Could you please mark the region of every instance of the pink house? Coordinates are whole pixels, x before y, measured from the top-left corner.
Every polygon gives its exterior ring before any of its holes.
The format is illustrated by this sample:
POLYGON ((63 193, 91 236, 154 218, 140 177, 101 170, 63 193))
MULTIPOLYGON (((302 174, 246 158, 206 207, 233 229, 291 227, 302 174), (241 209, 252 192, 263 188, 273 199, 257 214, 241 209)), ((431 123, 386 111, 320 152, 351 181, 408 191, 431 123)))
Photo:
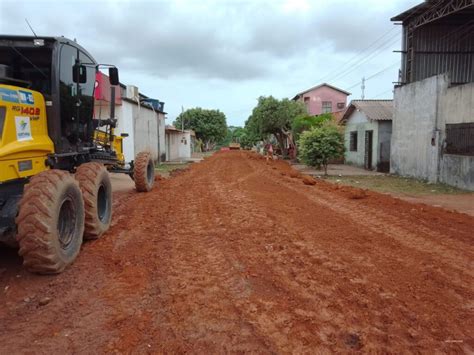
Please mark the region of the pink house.
POLYGON ((345 110, 347 103, 347 97, 350 93, 325 83, 323 83, 298 94, 292 99, 295 101, 301 101, 306 105, 309 115, 318 115, 324 113, 331 113, 343 111, 345 110))

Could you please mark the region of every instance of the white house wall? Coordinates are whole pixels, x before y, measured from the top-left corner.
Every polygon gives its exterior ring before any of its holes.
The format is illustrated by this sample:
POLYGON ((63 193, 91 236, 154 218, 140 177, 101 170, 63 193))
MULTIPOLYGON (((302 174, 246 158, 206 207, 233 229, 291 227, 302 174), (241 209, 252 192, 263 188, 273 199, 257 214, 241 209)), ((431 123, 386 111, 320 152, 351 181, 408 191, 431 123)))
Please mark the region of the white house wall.
MULTIPOLYGON (((440 95, 439 104, 439 115, 438 126, 440 130, 441 144, 444 144, 444 140, 446 135, 445 124, 466 123, 470 123, 474 122, 474 82, 467 84, 453 87, 449 87, 443 95, 440 95)), ((470 190, 474 190, 474 156, 468 156, 449 154, 441 154, 440 158, 439 181, 462 188, 470 190)))
POLYGON ((345 128, 345 159, 346 163, 364 167, 365 161, 365 132, 369 130, 373 130, 372 166, 375 170, 378 162, 378 125, 377 121, 370 121, 362 111, 355 110, 348 119, 345 128), (352 132, 357 130, 357 151, 350 151, 350 132, 352 132))
POLYGON ((436 134, 435 130, 436 124, 437 99, 442 83, 436 78, 431 78, 421 81, 406 85, 395 89, 394 98, 394 112, 392 132, 391 157, 391 172, 402 175, 425 179, 431 182, 437 182, 437 170, 438 148, 437 141, 434 146, 431 144, 432 138, 436 141, 436 134))
POLYGON ((135 155, 143 151, 147 151, 151 153, 154 161, 158 160, 158 127, 157 116, 155 112, 144 107, 132 104, 133 106, 133 113, 135 128, 135 136, 134 145, 135 155))
POLYGON ((116 109, 116 111, 120 111, 119 120, 117 123, 117 134, 119 135, 125 133, 129 135, 129 136, 123 139, 123 149, 125 157, 125 161, 129 162, 135 158, 136 154, 134 147, 135 136, 135 132, 133 122, 133 105, 129 103, 123 102, 119 110, 116 109))
POLYGON ((159 144, 160 158, 160 162, 162 162, 166 161, 166 146, 165 129, 166 123, 164 114, 160 113, 159 116, 159 144))
POLYGON ((166 154, 166 158, 168 161, 181 160, 188 160, 191 156, 191 137, 190 132, 172 131, 170 130, 166 132, 166 147, 167 145, 166 154))
MULTIPOLYGON (((133 105, 122 101, 122 105, 115 106, 115 117, 117 120, 117 125, 115 131, 116 135, 120 135, 126 132, 129 136, 123 139, 123 150, 125 157, 125 161, 128 162, 134 159, 135 155, 134 146, 134 136, 133 121, 132 116, 133 114, 132 109, 133 105)), ((95 112, 96 118, 105 119, 110 118, 110 108, 109 103, 104 101, 100 102, 96 101, 95 112)))
MULTIPOLYGON (((165 155, 165 120, 164 115, 134 103, 122 99, 122 104, 115 107, 117 121, 116 134, 119 135, 126 132, 129 136, 123 139, 123 148, 126 162, 133 160, 138 153, 145 150, 151 152, 154 160, 158 160, 158 147, 160 142, 160 150, 163 160, 165 155)), ((102 106, 96 105, 96 118, 100 118, 105 119, 110 117, 110 109, 108 103, 102 103, 102 106)))
POLYGON ((445 140, 446 123, 463 123, 474 122, 474 83, 449 88, 449 77, 445 75, 439 75, 400 87, 395 90, 394 101, 394 113, 391 152, 391 172, 406 176, 410 176, 427 180, 431 182, 442 182, 465 189, 474 190, 474 157, 442 153, 445 140))

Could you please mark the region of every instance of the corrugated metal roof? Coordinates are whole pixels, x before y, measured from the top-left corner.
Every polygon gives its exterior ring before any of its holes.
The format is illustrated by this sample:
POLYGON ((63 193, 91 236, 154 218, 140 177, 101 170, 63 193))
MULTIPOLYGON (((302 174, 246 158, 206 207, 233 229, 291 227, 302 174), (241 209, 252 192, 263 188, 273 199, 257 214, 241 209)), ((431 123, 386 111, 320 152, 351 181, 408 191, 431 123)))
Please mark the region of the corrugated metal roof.
POLYGON ((398 15, 391 18, 391 21, 404 21, 411 17, 421 14, 429 8, 433 6, 434 1, 424 1, 424 2, 417 5, 409 9, 398 15))
POLYGON ((435 75, 449 73, 452 85, 458 85, 474 81, 474 0, 430 0, 418 5, 393 18, 392 21, 403 21, 402 52, 402 64, 400 80, 401 85, 422 80, 435 75))
POLYGON ((195 136, 195 131, 193 130, 185 129, 184 131, 175 127, 176 126, 170 125, 166 125, 165 127, 165 131, 174 132, 182 133, 184 132, 188 132, 192 135, 190 136, 195 136))
POLYGON ((355 109, 362 111, 370 120, 382 120, 386 121, 388 120, 392 120, 393 114, 393 100, 352 100, 343 115, 341 122, 346 122, 355 109))

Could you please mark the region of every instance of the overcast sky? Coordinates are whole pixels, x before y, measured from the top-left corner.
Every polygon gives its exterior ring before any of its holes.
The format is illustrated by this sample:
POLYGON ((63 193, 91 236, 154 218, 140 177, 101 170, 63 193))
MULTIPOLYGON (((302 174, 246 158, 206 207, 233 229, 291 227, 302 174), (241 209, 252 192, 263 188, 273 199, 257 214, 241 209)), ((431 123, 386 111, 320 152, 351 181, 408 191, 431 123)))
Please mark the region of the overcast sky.
POLYGON ((243 125, 260 95, 272 95, 279 98, 290 97, 321 82, 326 82, 353 93, 348 99, 356 99, 361 97, 360 81, 363 76, 367 77, 365 98, 391 98, 392 81, 397 81, 400 55, 392 51, 400 49, 400 28, 389 21, 391 17, 421 2, 421 0, 330 0, 281 0, 265 1, 249 0, 103 1, 84 1, 0 0, 0 32, 4 34, 31 34, 23 18, 27 18, 38 35, 63 36, 79 41, 100 63, 113 63, 119 67, 121 82, 138 86, 145 95, 164 101, 170 124, 182 108, 201 107, 219 109, 225 113, 230 125, 243 125))

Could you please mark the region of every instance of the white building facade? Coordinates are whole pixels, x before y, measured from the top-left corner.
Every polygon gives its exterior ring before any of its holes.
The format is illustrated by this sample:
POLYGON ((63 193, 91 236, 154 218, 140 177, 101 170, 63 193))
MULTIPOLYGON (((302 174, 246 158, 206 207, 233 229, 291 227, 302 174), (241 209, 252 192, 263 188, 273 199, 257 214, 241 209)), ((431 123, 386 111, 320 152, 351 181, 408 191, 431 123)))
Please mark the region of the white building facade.
POLYGON ((423 179, 433 183, 440 182, 461 188, 474 191, 474 83, 451 86, 448 74, 442 74, 396 88, 394 99, 394 113, 391 152, 391 173, 423 179))
MULTIPOLYGON (((165 160, 166 151, 165 140, 165 113, 154 109, 151 105, 144 104, 142 99, 143 95, 139 94, 137 86, 120 86, 120 99, 116 99, 115 112, 115 117, 117 120, 117 125, 115 131, 116 135, 127 134, 128 136, 123 139, 123 149, 126 162, 133 160, 138 153, 144 151, 150 152, 156 162, 165 160)), ((95 100, 95 119, 105 119, 110 117, 110 102, 106 100, 95 100)))

